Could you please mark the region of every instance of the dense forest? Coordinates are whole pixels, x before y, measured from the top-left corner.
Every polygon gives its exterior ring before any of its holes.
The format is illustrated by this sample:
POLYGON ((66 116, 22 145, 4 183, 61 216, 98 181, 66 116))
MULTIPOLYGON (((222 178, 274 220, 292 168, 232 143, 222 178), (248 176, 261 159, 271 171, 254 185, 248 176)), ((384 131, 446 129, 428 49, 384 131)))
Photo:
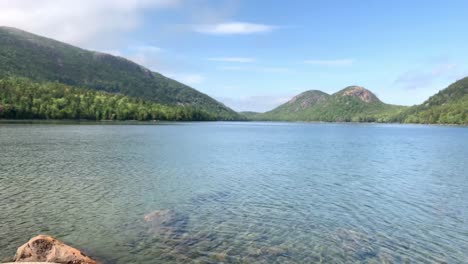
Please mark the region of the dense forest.
POLYGON ((13 119, 75 119, 98 120, 169 120, 182 121, 233 120, 232 116, 228 115, 224 116, 215 115, 197 107, 180 105, 173 106, 158 104, 151 101, 130 97, 119 94, 114 94, 82 88, 78 88, 55 82, 37 83, 25 78, 11 77, 0 80, 0 118, 13 119))
POLYGON ((263 113, 243 112, 244 117, 250 120, 269 121, 308 121, 331 122, 365 122, 398 123, 443 124, 468 124, 468 77, 458 81, 431 97, 421 105, 417 105, 410 107, 386 104, 382 102, 371 92, 361 87, 351 86, 331 95, 315 90, 307 91, 296 96, 289 101, 268 112, 263 113))
POLYGON ((394 122, 409 123, 440 124, 468 124, 468 76, 452 84, 431 97, 420 105, 413 106, 395 117, 392 121, 394 122))
POLYGON ((99 120, 242 120, 287 121, 360 122, 384 122, 440 124, 468 124, 468 78, 460 80, 430 98, 424 104, 409 107, 386 104, 381 101, 371 92, 362 87, 352 86, 330 95, 320 91, 307 91, 295 97, 288 102, 266 113, 245 112, 241 115, 210 97, 190 87, 145 68, 124 58, 86 50, 57 41, 39 36, 14 28, 0 27, 0 118, 15 119, 76 119, 99 120))
POLYGON ((74 46, 13 28, 0 26, 0 78, 11 76, 25 77, 35 82, 58 82, 75 87, 84 87, 94 90, 121 94, 160 104, 175 106, 180 105, 191 106, 208 112, 213 116, 219 116, 219 120, 230 119, 239 119, 240 115, 231 109, 207 95, 179 82, 173 80, 124 58, 103 53, 85 50, 74 46))

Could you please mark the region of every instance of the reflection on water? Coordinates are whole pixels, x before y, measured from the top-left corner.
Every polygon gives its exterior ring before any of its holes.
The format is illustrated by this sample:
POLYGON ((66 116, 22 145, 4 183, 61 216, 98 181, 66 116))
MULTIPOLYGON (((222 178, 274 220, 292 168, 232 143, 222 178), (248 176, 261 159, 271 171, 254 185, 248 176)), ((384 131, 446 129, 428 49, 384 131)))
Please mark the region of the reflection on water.
POLYGON ((380 125, 249 123, 178 123, 166 125, 124 125, 0 124, 0 260, 13 255, 17 247, 34 235, 41 233, 52 235, 106 263, 179 263, 183 262, 230 263, 402 263, 407 262, 446 263, 464 263, 468 257, 468 179, 466 174, 468 151, 468 128, 459 127, 380 125))

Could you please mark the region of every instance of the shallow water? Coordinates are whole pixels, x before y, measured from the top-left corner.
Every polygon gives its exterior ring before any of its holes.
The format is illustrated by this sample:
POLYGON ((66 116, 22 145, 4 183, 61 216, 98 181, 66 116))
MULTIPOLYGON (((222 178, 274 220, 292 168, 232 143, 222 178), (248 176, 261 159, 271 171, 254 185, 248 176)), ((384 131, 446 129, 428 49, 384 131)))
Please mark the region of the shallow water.
POLYGON ((355 124, 248 123, 175 123, 163 125, 114 125, 8 124, 2 123, 0 129, 0 260, 14 255, 16 248, 38 233, 52 235, 106 263, 179 263, 183 262, 274 263, 438 263, 468 263, 468 127, 355 124))

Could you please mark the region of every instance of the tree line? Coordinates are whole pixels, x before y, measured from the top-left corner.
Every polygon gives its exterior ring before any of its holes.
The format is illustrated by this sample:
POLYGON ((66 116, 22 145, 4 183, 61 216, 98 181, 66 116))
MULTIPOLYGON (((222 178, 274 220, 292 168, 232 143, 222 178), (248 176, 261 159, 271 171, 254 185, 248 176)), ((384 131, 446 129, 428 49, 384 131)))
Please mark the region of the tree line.
POLYGON ((224 120, 228 120, 232 117, 208 112, 195 106, 185 105, 164 105, 133 97, 82 88, 78 88, 55 82, 37 83, 25 78, 15 77, 8 77, 0 80, 0 118, 9 119, 54 119, 117 120, 137 120, 141 121, 154 120, 193 121, 224 120))

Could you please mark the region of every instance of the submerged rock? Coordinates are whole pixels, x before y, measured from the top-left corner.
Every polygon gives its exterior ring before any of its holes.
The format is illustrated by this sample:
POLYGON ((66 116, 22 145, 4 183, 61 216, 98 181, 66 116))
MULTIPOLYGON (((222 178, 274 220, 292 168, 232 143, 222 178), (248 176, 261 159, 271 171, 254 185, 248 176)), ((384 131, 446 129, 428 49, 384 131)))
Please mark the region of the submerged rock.
POLYGON ((97 262, 93 260, 80 251, 61 242, 50 236, 43 235, 39 235, 29 240, 26 244, 23 245, 17 250, 14 261, 17 262, 48 262, 70 264, 97 264, 97 262))
POLYGON ((151 222, 155 221, 164 222, 168 222, 172 219, 175 214, 175 213, 173 210, 165 209, 162 210, 157 210, 148 214, 147 213, 144 217, 145 222, 151 222))
POLYGON ((161 210, 158 210, 144 216, 144 220, 150 225, 150 232, 160 236, 168 238, 169 237, 178 236, 186 232, 186 228, 188 220, 186 216, 178 213, 173 210, 165 209, 161 210))

